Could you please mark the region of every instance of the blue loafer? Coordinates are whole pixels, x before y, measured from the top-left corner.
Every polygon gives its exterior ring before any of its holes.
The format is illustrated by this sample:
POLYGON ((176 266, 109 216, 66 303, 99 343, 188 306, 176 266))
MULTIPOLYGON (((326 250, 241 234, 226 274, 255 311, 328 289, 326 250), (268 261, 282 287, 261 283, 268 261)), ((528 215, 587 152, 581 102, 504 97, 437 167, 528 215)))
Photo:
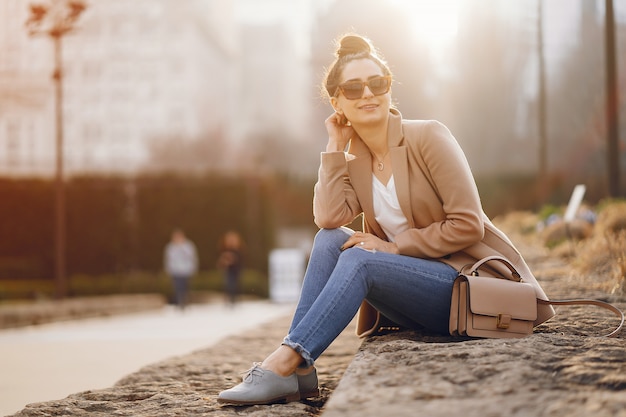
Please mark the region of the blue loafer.
POLYGON ((255 363, 245 376, 242 383, 232 388, 221 392, 218 397, 218 403, 236 405, 258 405, 285 402, 300 401, 300 396, 298 382, 298 378, 295 373, 285 377, 280 376, 268 370, 261 368, 259 363, 255 363))
POLYGON ((318 397, 320 393, 318 386, 318 379, 315 367, 312 372, 302 375, 296 373, 298 381, 299 390, 300 398, 303 399, 307 398, 318 397))

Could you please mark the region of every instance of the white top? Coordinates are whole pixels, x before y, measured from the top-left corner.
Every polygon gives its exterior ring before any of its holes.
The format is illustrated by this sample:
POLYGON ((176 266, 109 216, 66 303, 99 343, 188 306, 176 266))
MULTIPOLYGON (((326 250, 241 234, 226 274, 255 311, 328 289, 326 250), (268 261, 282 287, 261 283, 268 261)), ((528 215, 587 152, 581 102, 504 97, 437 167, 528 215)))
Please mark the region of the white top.
POLYGON ((395 236, 409 228, 408 222, 400 207, 396 192, 393 174, 390 178, 386 186, 373 174, 373 202, 375 219, 382 228, 391 242, 395 242, 395 236))

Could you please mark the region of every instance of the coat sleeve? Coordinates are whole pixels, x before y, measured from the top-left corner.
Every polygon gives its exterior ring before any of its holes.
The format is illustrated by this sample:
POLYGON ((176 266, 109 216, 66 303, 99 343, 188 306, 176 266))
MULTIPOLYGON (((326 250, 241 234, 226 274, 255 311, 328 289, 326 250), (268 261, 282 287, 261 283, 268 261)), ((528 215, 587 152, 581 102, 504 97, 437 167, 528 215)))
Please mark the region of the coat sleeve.
MULTIPOLYGON (((433 200, 424 203, 434 215, 434 221, 422 227, 415 227, 396 235, 395 240, 401 254, 423 258, 440 258, 464 249, 482 240, 484 235, 483 211, 478 192, 470 167, 462 150, 449 130, 439 122, 431 121, 424 127, 424 131, 411 146, 416 155, 412 160, 416 166, 411 166, 412 176, 425 176, 428 190, 413 189, 414 198, 429 198, 433 200)), ((413 212, 415 223, 420 224, 419 217, 426 214, 413 212)))
POLYGON ((351 185, 348 173, 346 155, 344 152, 323 152, 321 155, 321 161, 318 176, 318 180, 314 187, 313 210, 315 224, 321 228, 335 228, 343 226, 353 221, 355 217, 361 213, 361 208, 354 190, 351 185))

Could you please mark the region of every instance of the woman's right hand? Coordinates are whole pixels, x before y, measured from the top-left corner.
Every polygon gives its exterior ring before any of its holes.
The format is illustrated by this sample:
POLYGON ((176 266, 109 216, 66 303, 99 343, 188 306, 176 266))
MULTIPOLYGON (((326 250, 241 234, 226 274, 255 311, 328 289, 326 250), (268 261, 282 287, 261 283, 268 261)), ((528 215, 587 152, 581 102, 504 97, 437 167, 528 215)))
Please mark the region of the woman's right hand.
POLYGON ((329 136, 329 139, 326 150, 328 152, 344 151, 349 141, 355 133, 353 128, 349 121, 345 117, 344 115, 334 111, 325 121, 325 125, 329 136))

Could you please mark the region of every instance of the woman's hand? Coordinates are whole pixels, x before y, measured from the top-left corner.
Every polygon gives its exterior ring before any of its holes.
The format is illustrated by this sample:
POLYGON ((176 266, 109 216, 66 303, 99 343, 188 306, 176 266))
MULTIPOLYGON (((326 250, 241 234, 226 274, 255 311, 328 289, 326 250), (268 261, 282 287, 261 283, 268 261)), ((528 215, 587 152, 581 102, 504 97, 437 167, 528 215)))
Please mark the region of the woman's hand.
POLYGON ((329 137, 329 139, 326 150, 328 152, 344 151, 348 142, 355 133, 353 128, 350 123, 343 114, 335 112, 325 120, 325 124, 329 137))
POLYGON ((341 247, 342 250, 355 246, 374 252, 384 252, 394 254, 399 254, 399 249, 395 243, 383 240, 372 234, 360 232, 355 232, 341 247))

